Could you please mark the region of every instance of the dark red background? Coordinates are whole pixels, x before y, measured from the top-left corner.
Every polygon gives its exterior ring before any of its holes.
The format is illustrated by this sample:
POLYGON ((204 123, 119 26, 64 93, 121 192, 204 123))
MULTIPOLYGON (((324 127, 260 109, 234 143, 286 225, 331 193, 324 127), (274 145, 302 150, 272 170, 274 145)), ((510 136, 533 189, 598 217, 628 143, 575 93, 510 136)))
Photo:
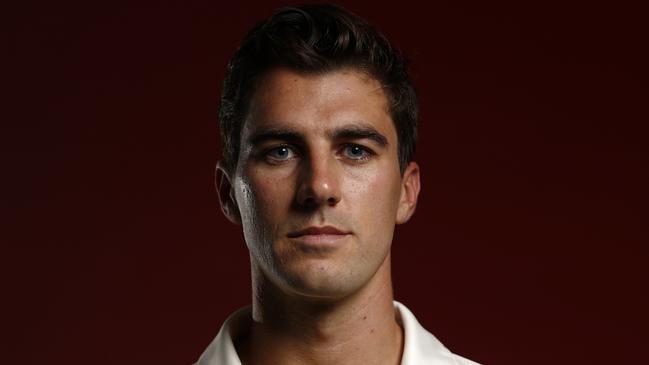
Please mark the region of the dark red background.
MULTIPOLYGON (((644 12, 630 4, 596 5, 591 2, 480 2, 472 5, 455 1, 378 3, 347 1, 341 3, 370 20, 413 59, 413 78, 421 96, 420 141, 417 158, 423 170, 423 189, 417 214, 409 224, 398 228, 393 254, 396 298, 409 306, 426 326, 454 351, 485 364, 626 364, 647 361, 649 264, 647 117, 646 36, 644 12)), ((250 302, 247 252, 239 228, 231 225, 221 216, 213 186, 214 163, 218 160, 217 107, 225 64, 246 29, 284 2, 153 1, 149 2, 23 2, 5 10, 6 77, 2 127, 3 183, 2 255, 4 364, 189 364, 197 358, 231 311, 250 302)))

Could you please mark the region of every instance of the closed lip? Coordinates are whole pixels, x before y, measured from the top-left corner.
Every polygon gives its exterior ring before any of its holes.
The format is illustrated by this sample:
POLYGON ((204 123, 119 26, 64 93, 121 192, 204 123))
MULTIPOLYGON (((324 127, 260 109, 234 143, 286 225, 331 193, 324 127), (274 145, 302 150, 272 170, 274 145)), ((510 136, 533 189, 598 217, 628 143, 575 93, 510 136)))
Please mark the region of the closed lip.
POLYGON ((332 226, 327 226, 317 227, 313 226, 302 230, 291 232, 287 235, 290 238, 295 238, 303 236, 328 235, 345 235, 349 234, 349 233, 332 226))

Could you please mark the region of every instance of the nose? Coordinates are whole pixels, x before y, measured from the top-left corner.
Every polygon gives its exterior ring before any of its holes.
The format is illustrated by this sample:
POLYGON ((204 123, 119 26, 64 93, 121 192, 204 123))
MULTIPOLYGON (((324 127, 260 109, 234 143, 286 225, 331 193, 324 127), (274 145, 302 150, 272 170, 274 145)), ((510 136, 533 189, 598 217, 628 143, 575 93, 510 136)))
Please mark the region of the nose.
POLYGON ((319 207, 324 205, 335 206, 341 199, 341 194, 337 161, 329 156, 314 156, 312 155, 302 168, 299 179, 296 199, 299 206, 307 208, 319 207))

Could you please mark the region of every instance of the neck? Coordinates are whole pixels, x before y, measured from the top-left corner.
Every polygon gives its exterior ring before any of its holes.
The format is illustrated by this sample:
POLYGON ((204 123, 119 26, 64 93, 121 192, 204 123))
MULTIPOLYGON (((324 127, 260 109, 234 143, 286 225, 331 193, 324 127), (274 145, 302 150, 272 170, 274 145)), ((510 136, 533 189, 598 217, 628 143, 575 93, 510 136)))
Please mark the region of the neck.
POLYGON ((402 331, 395 318, 390 270, 390 255, 370 281, 356 292, 343 298, 330 299, 312 298, 287 293, 275 285, 265 276, 254 262, 252 266, 253 290, 253 323, 248 334, 237 340, 236 347, 243 364, 250 365, 283 364, 291 365, 314 364, 357 364, 362 363, 395 365, 400 363, 403 341, 402 331))

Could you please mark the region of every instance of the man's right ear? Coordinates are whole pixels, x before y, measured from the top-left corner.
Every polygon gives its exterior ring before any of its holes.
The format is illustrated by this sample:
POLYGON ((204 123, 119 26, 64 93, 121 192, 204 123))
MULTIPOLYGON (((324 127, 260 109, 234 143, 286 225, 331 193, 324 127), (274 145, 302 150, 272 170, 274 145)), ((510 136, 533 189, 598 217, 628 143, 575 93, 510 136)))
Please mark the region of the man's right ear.
POLYGON ((221 208, 225 216, 232 222, 236 224, 241 224, 241 218, 234 192, 231 178, 221 162, 218 162, 216 166, 215 181, 216 188, 218 195, 221 208))

